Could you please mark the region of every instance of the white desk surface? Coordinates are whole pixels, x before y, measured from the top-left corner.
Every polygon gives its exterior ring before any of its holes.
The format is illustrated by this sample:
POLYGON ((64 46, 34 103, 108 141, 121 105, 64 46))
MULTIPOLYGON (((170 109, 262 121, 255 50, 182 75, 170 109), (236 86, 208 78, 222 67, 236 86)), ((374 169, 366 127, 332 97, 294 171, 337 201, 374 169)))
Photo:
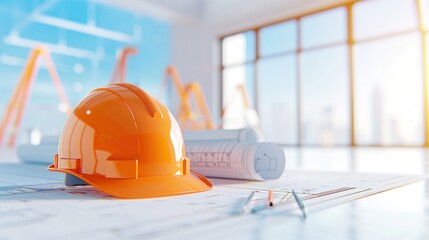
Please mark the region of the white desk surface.
MULTIPOLYGON (((119 200, 108 198, 97 192, 81 195, 79 190, 65 190, 64 194, 55 194, 35 195, 23 193, 24 189, 19 189, 12 198, 17 185, 32 185, 45 186, 48 191, 52 185, 62 184, 63 174, 46 172, 46 166, 17 164, 10 156, 0 155, 0 239, 74 239, 79 238, 102 239, 116 238, 149 239, 281 239, 402 239, 429 239, 429 180, 424 180, 405 186, 322 210, 309 211, 307 219, 303 220, 298 212, 266 212, 262 214, 233 215, 225 219, 225 212, 220 212, 213 206, 219 206, 223 203, 206 201, 205 205, 193 204, 191 195, 176 198, 161 198, 157 201, 137 200, 119 200), (62 211, 61 217, 57 217, 56 211, 62 211), (139 210, 143 205, 145 210, 139 210), (113 214, 111 208, 116 208, 113 214), (98 204, 103 201, 102 207, 98 204), (188 201, 184 206, 183 201, 188 201)), ((427 175, 429 171, 429 150, 420 148, 286 148, 287 162, 287 171, 304 170, 333 171, 352 174, 362 172, 427 175)))

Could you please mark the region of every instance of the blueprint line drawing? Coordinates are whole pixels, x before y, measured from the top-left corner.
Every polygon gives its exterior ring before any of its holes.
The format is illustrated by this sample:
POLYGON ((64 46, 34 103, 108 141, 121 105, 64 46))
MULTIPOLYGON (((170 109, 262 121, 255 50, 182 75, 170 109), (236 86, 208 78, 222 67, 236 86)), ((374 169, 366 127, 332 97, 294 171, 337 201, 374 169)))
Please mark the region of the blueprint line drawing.
POLYGON ((280 179, 271 181, 252 181, 211 178, 214 188, 210 191, 180 196, 144 199, 127 200, 114 198, 90 186, 64 187, 64 175, 47 172, 44 165, 2 164, 0 168, 0 239, 34 238, 34 236, 41 236, 45 239, 72 239, 93 236, 97 239, 114 238, 149 238, 153 239, 176 238, 195 236, 209 236, 216 238, 234 235, 262 227, 273 227, 279 222, 292 221, 300 215, 299 208, 290 192, 293 188, 303 201, 310 216, 313 212, 421 180, 420 176, 387 174, 332 172, 288 171, 280 179), (257 211, 243 213, 243 205, 252 191, 257 191, 250 206, 257 211), (268 208, 266 202, 269 189, 273 191, 275 207, 268 208))

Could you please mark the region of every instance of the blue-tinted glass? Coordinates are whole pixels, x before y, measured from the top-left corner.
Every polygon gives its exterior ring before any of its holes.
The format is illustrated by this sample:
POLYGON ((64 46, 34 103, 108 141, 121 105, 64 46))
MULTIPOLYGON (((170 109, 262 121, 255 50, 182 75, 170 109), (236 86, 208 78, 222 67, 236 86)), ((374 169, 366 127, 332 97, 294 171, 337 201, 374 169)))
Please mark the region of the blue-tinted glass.
MULTIPOLYGON (((11 58, 9 59, 20 59, 20 63, 16 66, 14 67, 20 68, 26 59, 28 55, 29 51, 28 49, 17 46, 10 45, 4 44, 0 44, 0 56, 6 56, 11 58)), ((1 64, 5 66, 4 72, 8 72, 7 69, 8 66, 13 66, 12 61, 9 65, 7 61, 1 64)), ((4 57, 3 60, 5 60, 4 57)))
POLYGON ((42 13, 48 16, 57 17, 61 19, 68 20, 75 22, 83 23, 87 23, 88 19, 89 11, 89 5, 94 5, 93 1, 83 0, 73 0, 71 1, 63 0, 53 5, 44 12, 42 13))
POLYGON ((275 57, 261 60, 258 65, 259 80, 258 87, 258 95, 259 103, 258 108, 262 131, 268 141, 272 141, 284 144, 297 144, 298 134, 298 130, 297 93, 296 55, 285 55, 287 56, 275 57))
POLYGON ((37 23, 33 23, 32 22, 31 27, 27 27, 21 30, 20 32, 20 36, 28 39, 40 41, 46 43, 57 43, 60 35, 60 31, 61 30, 56 27, 51 26, 37 23))
POLYGON ((350 115, 349 100, 350 94, 348 70, 347 47, 343 45, 341 46, 303 52, 302 57, 302 66, 301 70, 302 82, 301 86, 302 142, 304 144, 331 145, 344 144, 350 144, 350 115))
POLYGON ((301 22, 302 26, 302 48, 313 47, 333 43, 346 41, 347 37, 347 20, 346 9, 342 7, 312 15, 302 18, 301 22))
MULTIPOLYGON (((52 57, 70 103, 74 105, 94 88, 102 86, 109 82, 116 63, 117 54, 123 47, 131 45, 138 47, 139 55, 130 55, 128 62, 126 80, 140 86, 150 93, 155 96, 159 93, 159 86, 165 68, 170 61, 170 31, 169 24, 148 17, 106 6, 96 1, 89 1, 79 0, 73 1, 65 0, 53 1, 3 0, 0 4, 0 75, 4 81, 0 81, 0 118, 4 116, 5 109, 11 98, 23 70, 32 47, 45 44, 50 48, 52 57), (27 18, 34 9, 41 9, 39 13, 45 16, 59 18, 60 21, 45 23, 27 18), (94 23, 91 26, 109 30, 108 32, 99 31, 88 32, 87 23, 94 23), (123 36, 130 36, 129 41, 113 39, 109 36, 118 35, 123 36)), ((18 142, 28 142, 28 130, 35 128, 41 130, 43 135, 60 131, 66 115, 59 111, 60 105, 60 98, 42 59, 41 66, 34 80, 30 100, 27 106, 20 132, 18 142)))
POLYGON ((260 55, 264 56, 281 52, 296 50, 297 46, 297 25, 296 21, 290 21, 270 26, 262 28, 260 31, 260 55))
POLYGON ((225 68, 223 71, 222 105, 225 112, 223 120, 223 128, 240 128, 248 126, 249 121, 253 121, 249 117, 249 107, 253 110, 255 106, 254 103, 254 66, 251 64, 241 65, 225 68), (245 106, 246 98, 245 100, 246 94, 251 106, 245 106))
POLYGON ((95 8, 96 12, 95 19, 98 27, 104 28, 115 31, 132 35, 133 33, 135 22, 136 24, 135 14, 124 10, 101 4, 97 4, 95 8))
POLYGON ((357 44, 355 48, 355 106, 356 140, 358 144, 408 145, 422 145, 424 140, 423 109, 422 70, 420 33, 414 33, 391 38, 357 44))
POLYGON ((233 64, 242 63, 248 61, 255 60, 255 34, 252 30, 247 32, 238 34, 224 38, 222 42, 222 63, 224 66, 233 64))
POLYGON ((246 33, 245 31, 246 43, 246 61, 254 60, 256 56, 256 51, 255 53, 256 45, 256 39, 255 32, 251 31, 247 31, 246 33))
POLYGON ((31 12, 34 8, 38 6, 44 2, 46 2, 46 0, 31 0, 33 1, 25 0, 2 0, 0 4, 0 9, 5 10, 15 15, 19 15, 24 14, 31 12))
POLYGON ((4 6, 0 5, 3 8, 0 8, 0 14, 1 18, 0 25, 0 35, 3 36, 4 36, 12 31, 13 28, 17 21, 18 17, 12 14, 12 12, 8 11, 8 9, 4 6))
POLYGON ((67 31, 67 32, 62 34, 61 37, 65 38, 67 41, 68 46, 82 49, 94 51, 99 45, 99 44, 98 40, 94 41, 94 36, 89 35, 84 33, 71 31, 67 31))
POLYGON ((377 1, 364 1, 356 3, 353 8, 354 20, 354 32, 356 40, 377 36, 394 32, 398 32, 406 30, 415 29, 417 26, 417 12, 414 0, 379 0, 377 1))

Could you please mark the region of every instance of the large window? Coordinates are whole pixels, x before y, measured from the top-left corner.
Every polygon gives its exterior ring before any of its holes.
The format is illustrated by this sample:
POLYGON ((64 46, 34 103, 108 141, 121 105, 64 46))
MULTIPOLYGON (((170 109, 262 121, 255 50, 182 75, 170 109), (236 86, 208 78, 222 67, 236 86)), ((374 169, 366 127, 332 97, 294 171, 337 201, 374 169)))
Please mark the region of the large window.
POLYGON ((295 144, 298 138, 297 99, 297 59, 296 55, 297 45, 297 21, 289 21, 280 24, 274 25, 261 29, 260 34, 259 48, 261 52, 261 58, 258 62, 257 66, 258 72, 258 87, 257 91, 258 97, 258 106, 261 129, 266 136, 273 141, 282 142, 289 144, 295 144))
POLYGON ((355 48, 355 63, 356 77, 355 98, 356 140, 358 144, 414 145, 421 145, 424 140, 423 115, 423 105, 421 49, 421 40, 418 33, 412 33, 391 38, 357 44, 355 48))
POLYGON ((349 89, 348 74, 348 54, 346 44, 347 36, 346 19, 346 9, 343 7, 303 17, 301 21, 302 39, 301 68, 300 67, 301 77, 301 128, 302 144, 321 145, 327 145, 350 144, 349 130, 350 132, 349 102, 348 93, 349 89))
MULTIPOLYGON (((290 18, 271 24, 222 38, 222 96, 223 106, 227 105, 226 99, 239 81, 245 83, 251 101, 259 116, 259 126, 267 140, 289 145, 320 145, 324 146, 343 145, 419 146, 428 144, 428 115, 427 69, 429 68, 428 51, 429 0, 373 0, 371 1, 355 1, 319 11, 290 18), (240 48, 230 46, 229 42, 236 38, 242 39, 240 48), (234 68, 241 69, 239 74, 231 75, 234 68), (235 62, 230 61, 234 58, 240 59, 235 62)), ((234 113, 236 113, 236 125, 231 127, 243 126, 244 121, 239 122, 241 112, 245 112, 245 104, 236 103, 234 113)))
POLYGON ((258 66, 258 71, 260 82, 258 88, 259 103, 258 106, 260 122, 263 133, 272 141, 282 142, 290 144, 297 143, 298 135, 297 105, 296 107, 297 97, 296 90, 297 86, 296 79, 296 57, 291 54, 288 55, 269 58, 259 61, 258 66))
POLYGON ((302 88, 301 86, 302 98, 301 108, 302 124, 301 131, 303 144, 319 145, 320 144, 327 145, 350 144, 350 118, 349 114, 350 110, 349 97, 349 85, 348 81, 347 48, 343 45, 339 46, 319 49, 313 51, 303 52, 302 57, 301 73, 302 88))
POLYGON ((356 128, 356 144, 409 145, 420 145, 424 143, 423 93, 422 62, 422 46, 421 33, 417 32, 418 22, 415 1, 405 0, 381 0, 356 3, 353 8, 356 43, 354 47, 355 81, 355 116, 356 128), (378 13, 372 9, 379 9, 378 13))

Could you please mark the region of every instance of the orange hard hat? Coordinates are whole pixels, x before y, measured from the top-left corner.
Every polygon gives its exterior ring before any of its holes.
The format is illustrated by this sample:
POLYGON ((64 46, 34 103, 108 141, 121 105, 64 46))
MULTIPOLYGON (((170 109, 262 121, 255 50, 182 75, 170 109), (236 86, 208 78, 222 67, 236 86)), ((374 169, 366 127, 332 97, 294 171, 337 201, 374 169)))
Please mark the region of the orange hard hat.
POLYGON ((59 140, 58 152, 55 156, 54 163, 47 169, 72 175, 113 196, 121 198, 145 198, 176 195, 204 191, 210 189, 212 185, 208 179, 194 171, 190 170, 190 160, 186 158, 183 138, 178 123, 166 107, 137 86, 127 83, 115 83, 94 90, 77 105, 66 121, 59 140))

